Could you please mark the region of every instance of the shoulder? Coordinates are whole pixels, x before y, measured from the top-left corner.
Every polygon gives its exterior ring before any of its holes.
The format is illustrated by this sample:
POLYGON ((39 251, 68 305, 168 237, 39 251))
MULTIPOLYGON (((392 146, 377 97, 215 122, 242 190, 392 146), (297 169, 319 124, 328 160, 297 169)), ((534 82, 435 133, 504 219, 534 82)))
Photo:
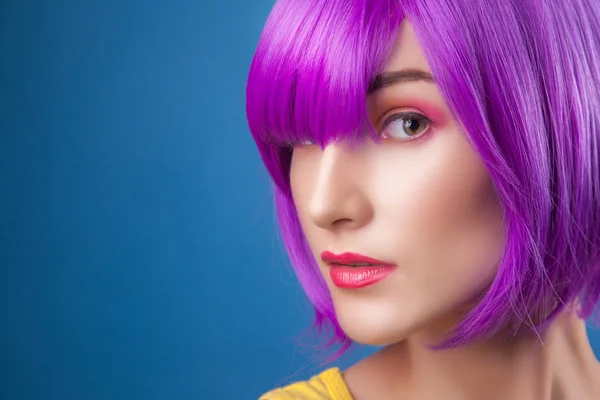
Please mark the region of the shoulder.
POLYGON ((297 382, 284 387, 273 390, 261 396, 259 400, 353 400, 338 368, 332 368, 312 377, 306 381, 297 382))

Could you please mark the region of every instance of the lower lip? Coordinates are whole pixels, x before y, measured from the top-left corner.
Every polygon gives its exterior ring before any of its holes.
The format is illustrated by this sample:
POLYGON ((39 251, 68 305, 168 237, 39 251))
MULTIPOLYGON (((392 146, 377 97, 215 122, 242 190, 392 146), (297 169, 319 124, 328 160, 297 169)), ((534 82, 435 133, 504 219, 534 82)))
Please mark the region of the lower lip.
POLYGON ((357 289, 372 285, 382 280, 391 274, 394 270, 396 266, 380 266, 358 267, 335 265, 330 265, 330 277, 335 285, 341 288, 346 288, 357 289))

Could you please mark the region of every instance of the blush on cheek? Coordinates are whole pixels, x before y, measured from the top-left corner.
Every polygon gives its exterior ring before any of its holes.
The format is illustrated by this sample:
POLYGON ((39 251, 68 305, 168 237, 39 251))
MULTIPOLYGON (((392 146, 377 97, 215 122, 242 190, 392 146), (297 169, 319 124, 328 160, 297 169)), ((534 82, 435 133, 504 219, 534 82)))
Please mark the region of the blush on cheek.
POLYGON ((397 234, 405 252, 404 257, 410 260, 408 274, 424 295, 438 297, 430 300, 449 313, 448 307, 458 307, 478 297, 493 280, 503 245, 503 213, 488 172, 478 156, 463 139, 458 131, 442 132, 426 144, 426 159, 420 160, 410 170, 419 171, 396 185, 402 188, 395 192, 396 202, 403 204, 402 208, 390 209, 390 221, 397 221, 397 234))

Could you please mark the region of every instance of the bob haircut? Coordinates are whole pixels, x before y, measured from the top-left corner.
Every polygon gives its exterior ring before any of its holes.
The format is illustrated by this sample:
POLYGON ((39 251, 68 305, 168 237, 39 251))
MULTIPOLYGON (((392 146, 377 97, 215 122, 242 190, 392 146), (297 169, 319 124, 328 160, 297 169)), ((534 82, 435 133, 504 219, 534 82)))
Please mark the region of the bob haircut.
POLYGON ((492 336, 501 329, 516 331, 524 324, 538 333, 568 304, 578 300, 579 317, 591 318, 600 297, 600 1, 588 0, 278 0, 272 10, 261 37, 248 75, 246 108, 249 127, 275 186, 275 201, 282 237, 296 274, 316 312, 316 327, 333 327, 332 344, 341 342, 343 351, 352 343, 338 324, 330 295, 301 228, 291 193, 289 177, 292 143, 309 138, 323 148, 330 142, 353 137, 379 139, 367 123, 366 98, 371 80, 381 71, 393 45, 400 23, 405 18, 410 21, 421 44, 436 82, 462 132, 483 161, 491 177, 504 212, 505 248, 494 280, 468 314, 463 317, 436 348, 449 348, 492 336))

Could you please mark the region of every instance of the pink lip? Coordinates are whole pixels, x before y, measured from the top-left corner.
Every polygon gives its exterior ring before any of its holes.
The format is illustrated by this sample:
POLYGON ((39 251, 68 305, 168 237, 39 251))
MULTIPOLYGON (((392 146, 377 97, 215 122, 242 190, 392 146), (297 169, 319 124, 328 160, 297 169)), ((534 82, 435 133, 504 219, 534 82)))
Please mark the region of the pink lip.
POLYGON ((330 266, 330 277, 335 285, 342 288, 360 288, 368 286, 380 281, 390 275, 395 270, 396 265, 369 257, 354 253, 344 253, 337 255, 328 251, 324 251, 321 255, 322 260, 330 266), (364 263, 371 264, 368 266, 350 266, 347 264, 358 264, 364 263))

